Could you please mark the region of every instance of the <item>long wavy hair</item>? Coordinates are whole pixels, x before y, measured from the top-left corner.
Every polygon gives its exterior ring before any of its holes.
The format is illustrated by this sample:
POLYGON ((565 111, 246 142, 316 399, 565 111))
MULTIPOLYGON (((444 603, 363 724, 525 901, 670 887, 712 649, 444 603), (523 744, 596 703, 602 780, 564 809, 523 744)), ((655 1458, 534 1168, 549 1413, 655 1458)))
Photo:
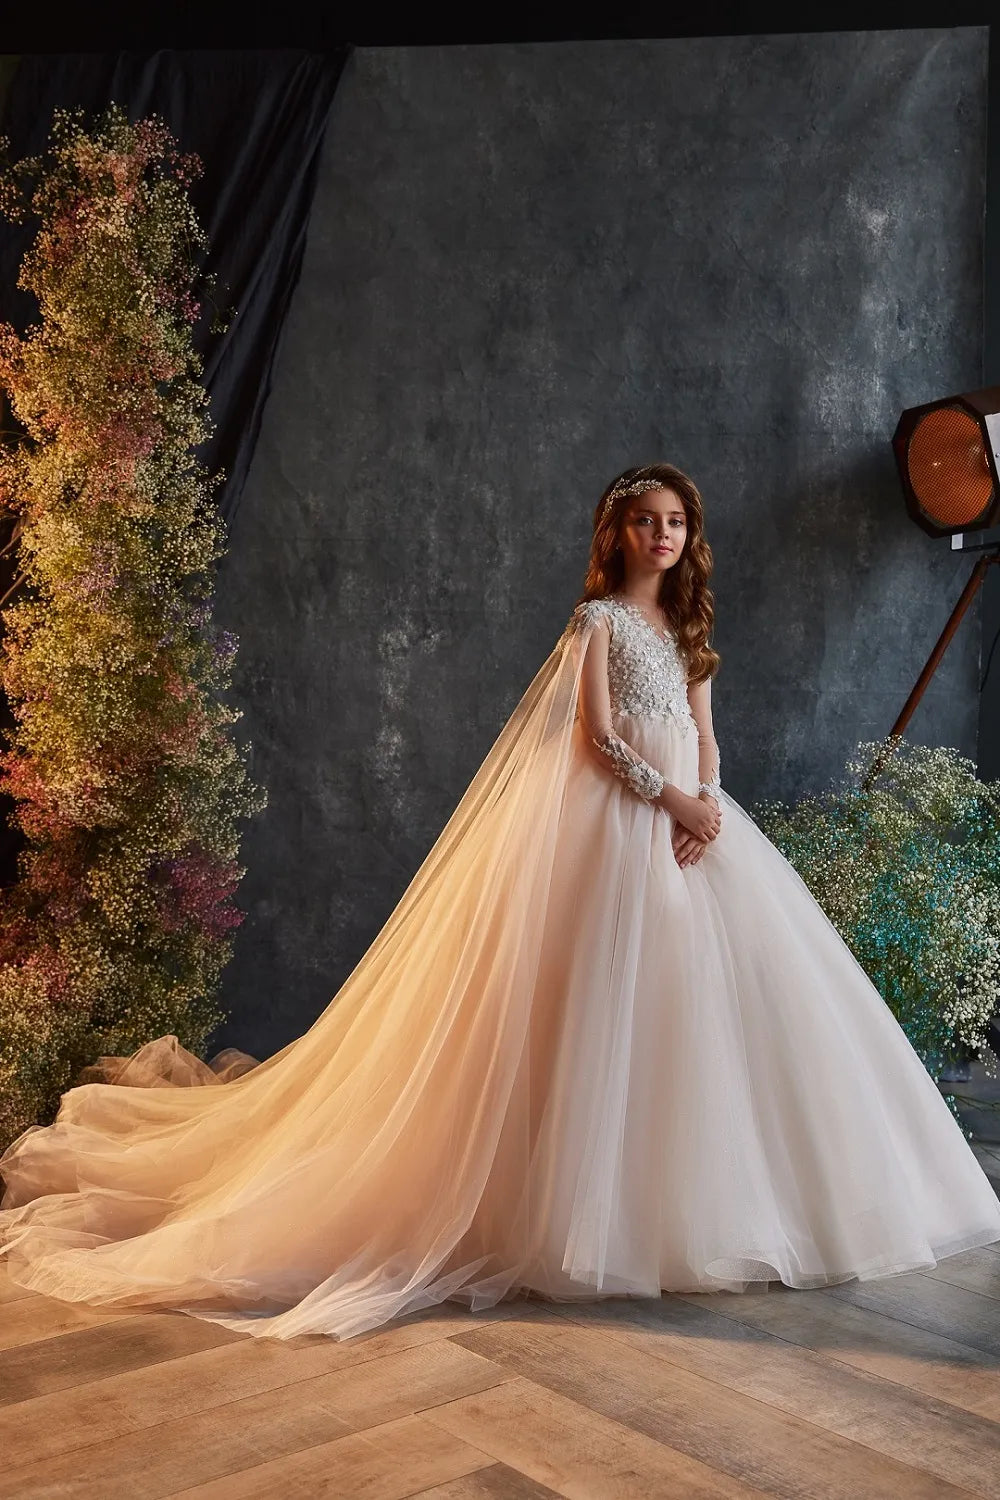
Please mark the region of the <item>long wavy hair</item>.
POLYGON ((590 558, 581 601, 603 597, 621 588, 625 578, 624 559, 619 540, 622 517, 635 496, 617 494, 606 513, 605 506, 609 494, 617 484, 648 478, 676 492, 684 508, 687 525, 685 544, 678 561, 662 575, 658 599, 688 666, 689 680, 696 683, 716 674, 722 658, 708 643, 714 620, 714 597, 707 584, 713 567, 713 554, 703 532, 703 507, 700 492, 692 479, 671 463, 659 463, 627 469, 606 487, 595 510, 590 558))

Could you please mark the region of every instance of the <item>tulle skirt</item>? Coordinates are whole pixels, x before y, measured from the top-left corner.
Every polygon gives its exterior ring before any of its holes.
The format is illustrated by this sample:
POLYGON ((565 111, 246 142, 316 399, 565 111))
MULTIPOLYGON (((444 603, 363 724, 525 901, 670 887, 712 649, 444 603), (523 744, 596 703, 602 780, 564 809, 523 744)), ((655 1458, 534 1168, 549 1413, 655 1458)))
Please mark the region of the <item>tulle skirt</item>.
MULTIPOLYGON (((891 1013, 796 873, 730 795, 722 794, 722 830, 698 863, 681 870, 672 852, 670 816, 637 798, 596 762, 549 673, 544 727, 525 751, 527 721, 465 802, 380 937, 310 1032, 250 1072, 232 1058, 227 1082, 165 1038, 142 1050, 115 1082, 71 1089, 53 1126, 27 1132, 2 1159, 8 1188, 0 1235, 15 1280, 56 1297, 110 1305, 172 1307, 256 1334, 353 1336, 402 1314, 451 1299, 476 1310, 525 1291, 560 1300, 681 1291, 739 1290, 776 1280, 801 1289, 931 1267, 943 1256, 1000 1239, 1000 1203, 939 1092, 891 1013)), ((679 724, 618 718, 618 731, 672 780, 694 793, 698 779, 696 738, 679 724)))

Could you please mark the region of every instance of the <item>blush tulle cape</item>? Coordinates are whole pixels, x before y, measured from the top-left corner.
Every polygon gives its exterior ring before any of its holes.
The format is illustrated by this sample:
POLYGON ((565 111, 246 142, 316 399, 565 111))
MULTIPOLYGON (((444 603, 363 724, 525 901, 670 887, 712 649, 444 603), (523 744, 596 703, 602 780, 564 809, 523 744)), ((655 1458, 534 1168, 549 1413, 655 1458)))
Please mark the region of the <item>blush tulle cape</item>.
MULTIPOLYGON (((260 1336, 320 1333, 344 1339, 447 1299, 477 1310, 524 1291, 564 1301, 674 1291, 742 1290, 776 1280, 801 1289, 934 1266, 940 1257, 1000 1239, 1000 1204, 938 1089, 869 979, 790 865, 731 797, 722 793, 723 829, 699 863, 681 870, 671 851, 671 820, 595 763, 575 710, 587 627, 568 628, 535 677, 384 928, 311 1029, 257 1067, 236 1055, 217 1073, 164 1037, 121 1064, 115 1080, 68 1090, 53 1125, 29 1130, 5 1153, 0 1243, 15 1282, 58 1298, 119 1307, 170 1307, 260 1336)), ((697 743, 673 723, 617 717, 617 730, 672 781, 696 791, 697 743)))

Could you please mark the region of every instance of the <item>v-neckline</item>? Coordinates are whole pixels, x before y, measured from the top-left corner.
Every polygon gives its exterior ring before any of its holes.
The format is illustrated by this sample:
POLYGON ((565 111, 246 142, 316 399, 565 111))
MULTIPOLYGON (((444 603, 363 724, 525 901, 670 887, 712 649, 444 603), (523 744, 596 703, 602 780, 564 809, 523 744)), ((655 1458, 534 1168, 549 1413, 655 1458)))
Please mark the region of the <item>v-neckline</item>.
POLYGON ((675 639, 673 633, 665 633, 652 623, 635 603, 615 594, 611 596, 619 605, 626 610, 633 612, 644 625, 655 635, 657 639, 665 643, 674 644, 675 639))

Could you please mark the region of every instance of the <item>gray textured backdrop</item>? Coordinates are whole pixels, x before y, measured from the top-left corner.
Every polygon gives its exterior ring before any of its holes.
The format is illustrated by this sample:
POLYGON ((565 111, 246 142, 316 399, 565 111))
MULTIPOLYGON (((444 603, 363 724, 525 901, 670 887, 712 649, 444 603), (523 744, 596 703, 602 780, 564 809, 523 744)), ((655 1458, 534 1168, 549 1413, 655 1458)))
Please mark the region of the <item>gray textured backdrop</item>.
MULTIPOLYGON (((582 586, 593 505, 606 482, 625 465, 668 459, 691 473, 705 496, 722 667, 713 690, 725 785, 743 803, 816 789, 837 773, 856 742, 888 730, 970 567, 907 521, 887 442, 902 407, 979 384, 987 28, 355 51, 334 103, 304 263, 260 443, 220 580, 219 619, 242 637, 235 692, 271 806, 246 836, 245 921, 225 980, 226 1038, 263 1056, 305 1028, 329 1000, 385 920, 564 623, 582 586)), ((911 728, 914 738, 975 751, 978 612, 968 617, 911 728)))

